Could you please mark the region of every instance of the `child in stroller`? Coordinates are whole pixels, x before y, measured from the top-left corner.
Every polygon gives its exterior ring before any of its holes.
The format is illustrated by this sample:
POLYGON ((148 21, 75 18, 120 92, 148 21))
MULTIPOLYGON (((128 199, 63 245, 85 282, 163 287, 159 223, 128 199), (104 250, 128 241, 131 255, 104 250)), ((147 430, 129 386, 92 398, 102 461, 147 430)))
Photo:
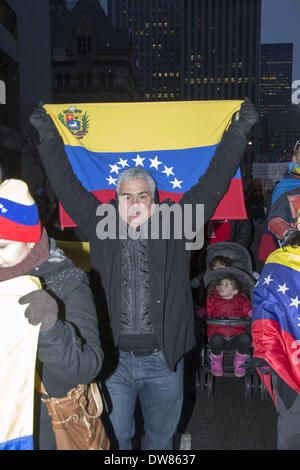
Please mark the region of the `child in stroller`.
POLYGON ((233 368, 235 377, 243 377, 247 371, 243 366, 247 358, 251 343, 251 337, 247 330, 247 325, 250 321, 252 311, 251 296, 255 282, 252 276, 252 265, 250 256, 247 250, 237 243, 223 242, 210 245, 207 249, 207 257, 206 262, 208 269, 204 276, 204 284, 207 289, 206 310, 206 316, 208 344, 211 367, 211 373, 215 376, 223 376, 223 352, 234 350, 233 368))

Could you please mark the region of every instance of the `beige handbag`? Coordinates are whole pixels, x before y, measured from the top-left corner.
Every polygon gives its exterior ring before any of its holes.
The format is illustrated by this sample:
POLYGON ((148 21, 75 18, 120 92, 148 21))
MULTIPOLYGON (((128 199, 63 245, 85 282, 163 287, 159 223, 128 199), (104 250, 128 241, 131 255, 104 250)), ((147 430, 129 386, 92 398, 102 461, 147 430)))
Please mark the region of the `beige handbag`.
MULTIPOLYGON (((103 405, 101 395, 97 384, 94 382, 87 385, 79 385, 69 391, 65 397, 61 398, 42 398, 43 402, 47 405, 48 412, 52 420, 52 427, 56 438, 57 450, 110 450, 110 443, 101 420, 101 416, 103 409, 103 405)), ((48 395, 43 384, 41 382, 41 393, 48 395)))

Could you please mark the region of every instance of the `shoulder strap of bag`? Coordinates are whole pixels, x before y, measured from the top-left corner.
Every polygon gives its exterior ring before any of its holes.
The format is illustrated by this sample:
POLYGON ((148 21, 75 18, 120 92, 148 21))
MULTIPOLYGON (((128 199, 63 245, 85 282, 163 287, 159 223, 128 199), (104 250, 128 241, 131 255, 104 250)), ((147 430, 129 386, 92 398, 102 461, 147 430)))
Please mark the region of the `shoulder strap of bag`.
POLYGON ((100 392, 98 386, 95 382, 93 382, 89 384, 90 390, 96 406, 96 411, 95 415, 89 415, 84 407, 80 401, 80 405, 85 415, 90 418, 95 418, 99 417, 102 413, 103 409, 103 404, 100 392))

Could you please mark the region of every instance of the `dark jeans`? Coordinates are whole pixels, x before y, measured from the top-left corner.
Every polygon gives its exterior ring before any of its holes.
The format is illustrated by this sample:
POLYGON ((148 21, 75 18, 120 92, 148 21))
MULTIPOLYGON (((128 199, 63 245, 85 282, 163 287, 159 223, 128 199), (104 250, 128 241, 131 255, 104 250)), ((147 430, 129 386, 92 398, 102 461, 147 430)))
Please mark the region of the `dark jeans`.
POLYGON ((241 354, 245 354, 248 352, 251 345, 251 337, 246 333, 244 334, 236 335, 229 339, 226 339, 222 336, 218 334, 215 334, 211 336, 208 343, 212 353, 216 355, 221 353, 224 350, 237 350, 241 354))
POLYGON ((132 445, 131 441, 135 432, 134 414, 137 397, 139 397, 143 416, 145 433, 144 450, 172 450, 174 437, 181 414, 183 399, 183 358, 177 365, 176 372, 171 372, 167 367, 161 351, 147 356, 136 356, 131 353, 120 350, 118 366, 110 377, 105 382, 111 402, 111 408, 110 418, 120 450, 132 450, 132 445))

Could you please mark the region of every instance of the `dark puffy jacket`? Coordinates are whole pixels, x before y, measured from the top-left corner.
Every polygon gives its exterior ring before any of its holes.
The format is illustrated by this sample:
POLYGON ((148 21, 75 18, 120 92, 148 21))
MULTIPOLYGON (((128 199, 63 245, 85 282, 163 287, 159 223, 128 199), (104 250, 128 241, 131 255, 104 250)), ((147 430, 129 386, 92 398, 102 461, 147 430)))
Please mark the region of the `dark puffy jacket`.
MULTIPOLYGON (((41 331, 39 335, 37 368, 42 380, 49 395, 55 397, 64 397, 68 391, 79 383, 86 384, 92 381, 99 374, 102 365, 103 355, 100 343, 97 316, 93 299, 86 274, 75 266, 56 246, 54 240, 51 240, 49 260, 32 270, 28 274, 39 277, 43 288, 55 296, 59 305, 59 319, 55 326, 45 331, 41 331)), ((35 448, 42 449, 56 449, 55 440, 51 425, 51 421, 45 403, 37 403, 35 429, 35 448)))
MULTIPOLYGON (((171 239, 149 239, 149 272, 150 310, 154 333, 169 369, 174 370, 177 363, 185 353, 195 346, 194 311, 189 275, 190 261, 190 253, 186 248, 186 239, 179 240, 174 237, 174 227, 170 227, 171 239)), ((110 323, 115 345, 118 344, 121 328, 120 324, 121 286, 121 260, 120 239, 100 239, 97 235, 97 225, 102 218, 96 215, 100 202, 83 187, 75 175, 67 158, 62 139, 58 136, 46 141, 37 147, 50 181, 56 195, 71 218, 87 236, 90 242, 91 268, 101 279, 105 293, 110 319, 110 323)), ((244 154, 247 139, 241 137, 231 126, 224 134, 221 142, 217 148, 206 172, 192 188, 184 194, 179 205, 192 204, 194 209, 196 204, 204 204, 204 222, 211 218, 218 204, 226 192, 244 154)), ((118 231, 119 220, 117 214, 116 226, 118 231)), ((172 205, 170 200, 163 203, 172 205)))
POLYGON ((285 235, 288 230, 295 229, 298 213, 300 207, 300 180, 295 179, 295 184, 299 183, 296 187, 285 192, 278 197, 273 204, 268 215, 268 228, 275 236, 278 240, 283 240, 285 235))
MULTIPOLYGON (((249 317, 251 315, 252 307, 248 298, 240 294, 238 294, 231 299, 225 299, 221 298, 216 289, 207 297, 206 308, 207 317, 224 317, 228 318, 241 317, 249 317)), ((230 338, 238 334, 247 333, 246 325, 234 326, 212 325, 208 324, 207 327, 207 335, 209 339, 214 334, 218 334, 228 338, 230 338)))

